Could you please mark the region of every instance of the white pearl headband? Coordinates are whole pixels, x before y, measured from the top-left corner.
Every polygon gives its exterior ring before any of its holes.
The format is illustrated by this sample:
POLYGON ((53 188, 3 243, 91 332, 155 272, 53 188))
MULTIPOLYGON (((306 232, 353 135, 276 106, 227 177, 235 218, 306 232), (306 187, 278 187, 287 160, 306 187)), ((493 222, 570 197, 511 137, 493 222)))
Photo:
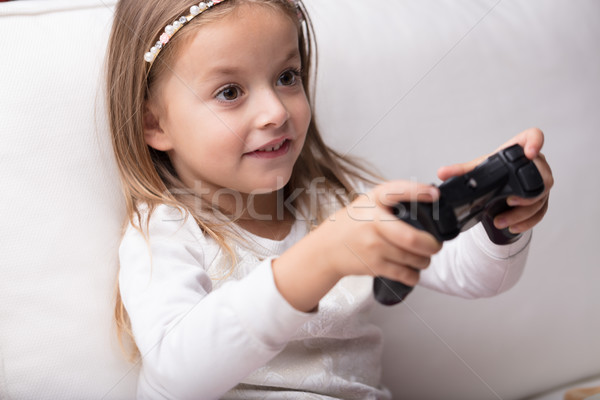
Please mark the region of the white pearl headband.
POLYGON ((172 23, 166 26, 159 39, 149 51, 144 54, 144 60, 149 63, 152 63, 160 52, 164 45, 169 42, 170 38, 184 25, 191 20, 213 6, 225 0, 211 0, 206 2, 201 2, 197 5, 190 7, 188 15, 180 17, 172 23))
MULTIPOLYGON (((144 60, 152 65, 152 64, 161 50, 175 33, 184 25, 194 18, 215 5, 226 0, 210 0, 205 2, 201 2, 197 5, 193 5, 189 10, 189 14, 180 17, 172 23, 166 26, 158 41, 151 47, 149 51, 144 54, 144 60)), ((301 21, 303 16, 299 8, 297 0, 287 0, 291 3, 298 9, 298 16, 301 21)))

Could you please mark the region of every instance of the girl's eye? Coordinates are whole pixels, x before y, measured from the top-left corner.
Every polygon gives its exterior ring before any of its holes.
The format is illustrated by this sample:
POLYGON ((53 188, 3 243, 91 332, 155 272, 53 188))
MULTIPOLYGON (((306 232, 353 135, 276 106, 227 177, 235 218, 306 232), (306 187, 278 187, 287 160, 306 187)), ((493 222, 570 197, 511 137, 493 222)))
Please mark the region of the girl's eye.
POLYGON ((300 76, 300 72, 295 70, 289 70, 284 72, 283 72, 280 76, 277 83, 282 86, 292 86, 296 84, 298 79, 300 76))
POLYGON ((227 102, 235 101, 237 99, 241 96, 241 91, 238 87, 234 86, 229 86, 217 92, 216 98, 219 100, 227 102))

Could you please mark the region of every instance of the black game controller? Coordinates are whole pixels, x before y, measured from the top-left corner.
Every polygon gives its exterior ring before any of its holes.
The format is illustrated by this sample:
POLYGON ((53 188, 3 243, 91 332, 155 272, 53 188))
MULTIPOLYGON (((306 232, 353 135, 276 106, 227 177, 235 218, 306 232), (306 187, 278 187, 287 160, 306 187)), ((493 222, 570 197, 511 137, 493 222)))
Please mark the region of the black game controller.
MULTIPOLYGON (((541 176, 534 163, 525 156, 521 145, 515 144, 491 156, 469 173, 448 179, 439 186, 440 194, 439 200, 433 203, 421 202, 402 202, 393 207, 393 213, 400 219, 419 229, 429 232, 440 242, 449 240, 481 221, 491 241, 497 244, 508 244, 514 242, 519 236, 509 232, 508 228, 501 230, 494 227, 493 220, 495 216, 511 208, 505 201, 508 196, 513 195, 523 198, 530 198, 540 195, 544 189, 544 184, 541 176)), ((400 282, 381 277, 375 277, 373 289, 376 300, 385 305, 393 305, 402 301, 413 288, 400 282)))

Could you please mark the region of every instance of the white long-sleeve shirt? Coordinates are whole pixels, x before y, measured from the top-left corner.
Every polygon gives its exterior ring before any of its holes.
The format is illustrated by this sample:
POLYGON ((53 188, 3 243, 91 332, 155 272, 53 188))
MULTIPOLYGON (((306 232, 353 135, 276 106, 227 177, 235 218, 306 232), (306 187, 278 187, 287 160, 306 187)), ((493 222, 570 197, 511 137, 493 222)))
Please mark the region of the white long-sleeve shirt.
MULTIPOLYGON (((202 233, 192 218, 183 219, 179 210, 159 205, 150 219, 148 240, 131 225, 124 235, 119 253, 121 266, 119 280, 122 299, 131 320, 135 340, 143 359, 138 384, 138 399, 298 399, 300 391, 303 399, 390 399, 390 393, 380 386, 381 334, 379 329, 369 321, 368 313, 373 303, 372 278, 365 276, 344 277, 320 302, 316 313, 301 313, 287 303, 274 284, 271 261, 309 233, 305 222, 297 220, 288 236, 279 242, 244 232, 248 242, 234 246, 237 261, 233 271, 217 244, 202 233)), ((477 226, 444 245, 441 252, 435 255, 429 268, 421 273, 420 285, 462 297, 481 297, 492 296, 510 288, 519 278, 525 264, 530 232, 511 245, 497 246, 490 242, 481 226, 477 226)))

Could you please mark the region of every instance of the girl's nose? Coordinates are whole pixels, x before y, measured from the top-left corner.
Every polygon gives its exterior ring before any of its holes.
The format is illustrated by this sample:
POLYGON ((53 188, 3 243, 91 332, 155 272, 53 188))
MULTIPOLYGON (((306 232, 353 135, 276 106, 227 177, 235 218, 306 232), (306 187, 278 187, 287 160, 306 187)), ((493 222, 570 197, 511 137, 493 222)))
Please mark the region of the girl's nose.
POLYGON ((277 92, 270 88, 268 89, 264 89, 261 94, 257 98, 257 125, 261 128, 270 127, 277 128, 283 125, 290 117, 289 113, 284 103, 277 92))

